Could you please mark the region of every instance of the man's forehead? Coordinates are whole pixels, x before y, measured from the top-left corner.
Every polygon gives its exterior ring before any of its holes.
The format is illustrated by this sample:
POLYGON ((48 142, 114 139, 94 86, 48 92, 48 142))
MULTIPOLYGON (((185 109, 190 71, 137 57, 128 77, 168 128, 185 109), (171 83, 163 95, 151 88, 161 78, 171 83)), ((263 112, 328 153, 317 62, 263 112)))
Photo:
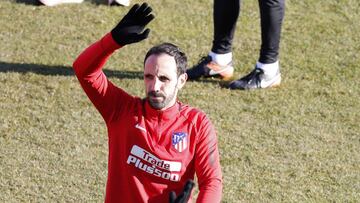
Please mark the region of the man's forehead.
POLYGON ((144 65, 145 65, 144 73, 147 74, 147 73, 166 74, 170 74, 175 73, 176 75, 177 71, 176 62, 174 57, 164 53, 165 54, 155 55, 150 55, 146 60, 144 65))

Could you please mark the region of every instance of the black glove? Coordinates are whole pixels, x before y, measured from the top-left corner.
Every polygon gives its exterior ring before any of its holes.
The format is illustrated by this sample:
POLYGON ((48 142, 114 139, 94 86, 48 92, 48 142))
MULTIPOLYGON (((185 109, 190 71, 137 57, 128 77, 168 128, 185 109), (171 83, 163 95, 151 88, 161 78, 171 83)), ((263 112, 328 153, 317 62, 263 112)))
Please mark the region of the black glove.
POLYGON ((169 203, 187 203, 190 197, 192 189, 194 186, 195 185, 193 181, 192 180, 188 180, 185 185, 183 190, 181 194, 179 194, 176 198, 176 193, 173 191, 170 192, 169 197, 169 203))
POLYGON ((140 7, 139 4, 135 4, 116 26, 112 29, 111 33, 113 38, 119 46, 124 46, 128 44, 138 42, 147 38, 150 31, 149 28, 143 31, 145 27, 150 21, 154 19, 154 15, 151 13, 152 9, 147 3, 143 3, 140 7))

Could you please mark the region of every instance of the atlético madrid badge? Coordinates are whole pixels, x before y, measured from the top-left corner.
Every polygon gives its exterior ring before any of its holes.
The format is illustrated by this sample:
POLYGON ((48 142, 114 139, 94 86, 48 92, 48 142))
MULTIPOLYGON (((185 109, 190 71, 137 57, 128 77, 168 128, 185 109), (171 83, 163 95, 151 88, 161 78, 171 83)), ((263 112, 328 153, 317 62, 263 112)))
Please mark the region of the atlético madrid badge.
POLYGON ((187 139, 187 133, 181 132, 174 132, 172 135, 172 144, 177 151, 180 152, 184 151, 187 147, 188 144, 187 139))

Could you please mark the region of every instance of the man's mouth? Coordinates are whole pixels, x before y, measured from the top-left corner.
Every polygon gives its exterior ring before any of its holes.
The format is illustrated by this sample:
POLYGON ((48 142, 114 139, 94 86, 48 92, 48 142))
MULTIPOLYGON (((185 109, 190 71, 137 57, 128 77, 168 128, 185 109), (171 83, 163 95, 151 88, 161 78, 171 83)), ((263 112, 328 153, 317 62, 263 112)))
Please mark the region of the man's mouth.
POLYGON ((150 98, 152 101, 159 102, 163 100, 164 98, 161 96, 150 96, 150 98))

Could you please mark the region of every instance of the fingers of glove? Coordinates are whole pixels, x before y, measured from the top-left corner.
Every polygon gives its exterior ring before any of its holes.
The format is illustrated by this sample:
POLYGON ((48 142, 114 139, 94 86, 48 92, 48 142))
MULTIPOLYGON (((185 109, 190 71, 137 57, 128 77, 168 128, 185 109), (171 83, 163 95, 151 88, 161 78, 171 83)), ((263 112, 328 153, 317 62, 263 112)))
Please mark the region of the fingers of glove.
POLYGON ((191 193, 191 191, 195 184, 194 183, 192 180, 188 180, 185 185, 184 188, 184 193, 191 193))
POLYGON ((185 192, 187 193, 184 192, 182 196, 182 201, 185 203, 187 203, 188 199, 189 201, 190 196, 190 192, 185 192))
POLYGON ((138 37, 139 41, 143 40, 149 37, 147 36, 149 35, 150 29, 146 29, 143 33, 139 34, 138 37))
POLYGON ((179 197, 177 198, 181 198, 182 203, 183 202, 187 202, 187 201, 189 198, 191 194, 191 192, 195 184, 194 183, 192 180, 188 180, 185 185, 183 191, 179 197))
POLYGON ((152 12, 152 8, 149 6, 144 10, 144 14, 147 15, 151 13, 152 12))
POLYGON ((152 12, 152 8, 145 3, 140 6, 140 7, 136 12, 135 17, 134 15, 134 19, 137 19, 137 21, 142 21, 145 17, 146 19, 149 15, 153 15, 150 13, 152 12))
POLYGON ((152 14, 145 16, 140 18, 140 17, 131 21, 129 21, 129 23, 134 24, 145 27, 148 23, 152 21, 155 17, 153 14, 152 14))
POLYGON ((141 9, 141 13, 144 17, 145 16, 149 15, 152 11, 152 8, 149 6, 145 7, 142 11, 141 9))
POLYGON ((176 193, 173 191, 171 191, 169 195, 169 203, 175 203, 176 197, 176 193))
POLYGON ((134 17, 136 14, 140 6, 139 4, 137 4, 133 5, 133 6, 126 15, 125 17, 130 18, 134 17))
POLYGON ((138 23, 142 25, 145 26, 156 17, 152 14, 151 14, 147 16, 140 20, 142 21, 138 23))
POLYGON ((149 5, 147 3, 143 3, 139 8, 137 11, 137 13, 141 14, 145 13, 145 12, 149 7, 151 9, 149 5))

